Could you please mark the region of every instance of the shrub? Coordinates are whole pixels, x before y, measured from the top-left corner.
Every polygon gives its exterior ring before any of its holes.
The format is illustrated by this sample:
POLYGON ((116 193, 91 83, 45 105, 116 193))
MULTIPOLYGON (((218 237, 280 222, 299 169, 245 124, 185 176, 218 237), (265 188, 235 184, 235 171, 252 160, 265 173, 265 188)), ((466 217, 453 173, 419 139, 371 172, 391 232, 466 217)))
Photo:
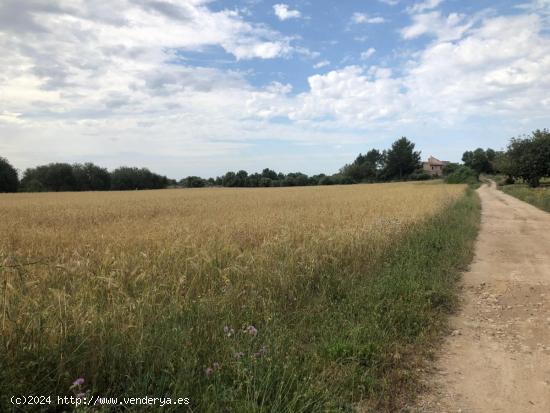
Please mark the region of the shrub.
POLYGON ((417 171, 410 175, 409 179, 413 181, 420 181, 429 180, 433 177, 431 175, 423 171, 417 171))
POLYGON ((442 171, 443 175, 443 176, 447 176, 453 173, 459 169, 460 167, 460 165, 456 163, 449 163, 444 166, 442 171))
POLYGON ((478 183, 477 172, 470 168, 466 166, 461 166, 454 171, 454 172, 450 174, 445 178, 445 182, 451 184, 473 184, 478 183))

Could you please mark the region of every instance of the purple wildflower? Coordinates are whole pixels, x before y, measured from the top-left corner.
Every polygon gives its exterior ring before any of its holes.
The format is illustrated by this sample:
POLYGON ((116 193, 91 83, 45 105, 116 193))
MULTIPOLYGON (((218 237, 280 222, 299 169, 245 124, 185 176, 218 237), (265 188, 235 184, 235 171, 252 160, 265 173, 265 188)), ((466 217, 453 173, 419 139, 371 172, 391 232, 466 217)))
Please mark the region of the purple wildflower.
POLYGON ((228 338, 229 337, 232 336, 234 333, 235 332, 234 329, 228 326, 225 326, 224 328, 224 332, 228 338))
POLYGON ((76 396, 77 398, 82 399, 87 395, 84 393, 78 393, 76 396))
POLYGON ((73 382, 73 386, 81 386, 83 385, 85 381, 82 377, 77 379, 73 382))
POLYGON ((205 369, 205 373, 207 377, 209 377, 213 374, 214 370, 213 368, 209 367, 205 369))

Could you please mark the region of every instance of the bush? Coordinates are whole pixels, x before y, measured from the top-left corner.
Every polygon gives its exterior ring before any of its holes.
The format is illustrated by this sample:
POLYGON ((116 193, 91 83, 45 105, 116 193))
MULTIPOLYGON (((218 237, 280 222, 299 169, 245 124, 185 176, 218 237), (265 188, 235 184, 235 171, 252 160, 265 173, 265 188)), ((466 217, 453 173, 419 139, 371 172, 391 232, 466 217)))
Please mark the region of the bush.
POLYGON ((19 185, 18 174, 14 167, 9 163, 7 159, 0 157, 0 192, 17 192, 19 185))
POLYGON ((476 184, 478 181, 477 172, 470 168, 466 166, 461 166, 454 171, 454 172, 450 174, 445 178, 445 182, 451 184, 476 184))
POLYGON ((319 185, 334 185, 334 181, 333 180, 330 176, 323 176, 319 181, 319 185))
POLYGON ((456 163, 449 163, 444 166, 442 171, 443 175, 443 176, 447 176, 457 171, 460 167, 460 165, 456 163))
POLYGON ((505 185, 510 185, 515 184, 515 179, 513 177, 509 176, 507 176, 504 182, 505 185))
POLYGON ((433 177, 431 175, 423 171, 419 171, 415 172, 409 176, 409 179, 413 181, 422 181, 429 180, 433 177))

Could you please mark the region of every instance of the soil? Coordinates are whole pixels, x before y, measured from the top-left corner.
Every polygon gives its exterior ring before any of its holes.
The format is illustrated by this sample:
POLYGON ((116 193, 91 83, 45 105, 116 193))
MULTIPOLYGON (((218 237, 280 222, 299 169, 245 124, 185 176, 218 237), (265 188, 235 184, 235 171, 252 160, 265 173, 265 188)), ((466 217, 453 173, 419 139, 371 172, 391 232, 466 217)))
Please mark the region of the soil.
POLYGON ((418 403, 417 412, 484 412, 508 412, 512 413, 533 412, 550 413, 550 214, 499 191, 493 182, 478 189, 482 204, 482 221, 473 264, 463 278, 461 311, 451 320, 452 332, 447 339, 427 381, 430 390, 418 403))

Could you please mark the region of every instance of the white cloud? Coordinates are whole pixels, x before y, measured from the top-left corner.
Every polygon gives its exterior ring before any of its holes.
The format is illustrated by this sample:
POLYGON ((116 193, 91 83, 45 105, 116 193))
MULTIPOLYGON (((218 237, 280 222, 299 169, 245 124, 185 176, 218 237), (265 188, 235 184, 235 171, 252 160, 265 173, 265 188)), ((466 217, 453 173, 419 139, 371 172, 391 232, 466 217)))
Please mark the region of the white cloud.
POLYGON ((323 75, 315 75, 308 78, 309 90, 294 97, 264 92, 255 94, 253 99, 248 102, 249 114, 261 117, 275 117, 284 116, 297 123, 314 127, 321 125, 346 125, 345 128, 354 127, 367 124, 371 122, 381 121, 395 115, 404 108, 404 99, 395 98, 400 95, 399 80, 393 79, 390 70, 376 67, 372 67, 368 71, 356 66, 349 66, 339 70, 335 70, 323 75))
POLYGON ((425 0, 425 1, 418 3, 415 4, 407 8, 407 11, 412 14, 415 13, 421 13, 428 10, 431 10, 438 7, 443 1, 444 0, 425 0))
POLYGON ((532 0, 531 2, 523 3, 516 6, 518 9, 522 9, 527 10, 534 12, 550 12, 550 0, 532 0))
POLYGON ((366 23, 371 24, 379 24, 384 23, 387 21, 382 17, 372 17, 365 13, 356 12, 352 15, 351 19, 352 23, 357 24, 362 24, 366 23))
POLYGON ((446 18, 438 11, 421 14, 413 15, 413 24, 402 29, 401 36, 405 39, 413 39, 425 35, 431 35, 435 36, 440 40, 455 40, 461 38, 475 23, 475 19, 466 19, 465 15, 454 13, 449 14, 446 18))
POLYGON ((326 60, 323 60, 317 63, 313 66, 316 70, 317 69, 330 65, 330 61, 326 60))
POLYGON ((300 11, 296 10, 290 10, 288 5, 286 4, 275 4, 273 7, 274 12, 277 17, 282 21, 289 19, 302 17, 300 11))
POLYGON ((395 5, 399 4, 399 0, 377 0, 380 2, 386 4, 390 6, 395 6, 395 5))
POLYGON ((550 110, 550 100, 544 94, 550 87, 550 39, 541 35, 541 22, 539 17, 532 15, 498 17, 485 20, 481 26, 459 41, 451 42, 447 41, 435 43, 422 52, 418 64, 412 67, 405 81, 411 99, 425 112, 438 113, 444 111, 451 115, 509 114, 516 116, 520 113, 526 116, 535 116, 545 110, 550 110))
MULTIPOLYGON (((542 34, 541 18, 532 15, 486 18, 477 29, 471 28, 460 36, 447 36, 443 34, 441 38, 416 55, 415 59, 408 63, 403 74, 397 77, 389 69, 373 66, 367 70, 353 65, 321 75, 314 75, 308 79, 310 90, 294 97, 284 96, 270 96, 269 112, 264 110, 263 114, 271 113, 288 118, 303 125, 311 122, 317 125, 337 125, 341 128, 420 122, 424 119, 438 119, 442 122, 453 123, 472 116, 497 116, 525 118, 539 118, 550 112, 550 99, 545 94, 550 88, 550 39, 542 34)), ((254 105, 249 105, 249 112, 254 112, 254 105)), ((257 102, 262 107, 260 96, 257 102)))
POLYGON ((373 56, 376 51, 376 49, 371 47, 367 51, 363 52, 362 52, 360 56, 362 60, 366 60, 373 56))
MULTIPOLYGON (((186 51, 202 52, 219 47, 237 59, 282 57, 297 54, 313 59, 317 55, 295 45, 293 41, 264 25, 248 22, 240 13, 228 10, 212 11, 203 0, 170 1, 118 0, 113 6, 82 0, 60 0, 54 3, 46 2, 3 0, 0 4, 0 152, 21 168, 42 162, 92 160, 111 168, 124 163, 148 166, 161 172, 209 174, 236 166, 253 141, 278 137, 292 142, 341 143, 343 134, 356 141, 366 134, 356 131, 407 131, 425 121, 455 125, 470 117, 488 117, 520 124, 531 119, 549 121, 550 105, 550 42, 543 17, 532 13, 482 19, 453 14, 446 16, 437 11, 414 15, 412 25, 400 33, 408 40, 423 35, 432 35, 430 43, 410 55, 410 60, 394 73, 389 68, 348 66, 309 77, 307 90, 298 94, 287 81, 273 82, 261 88, 250 85, 245 71, 192 66, 186 59, 186 51)), ((375 53, 374 48, 364 51, 365 59, 375 53)), ((317 61, 316 68, 325 67, 329 61, 317 61)))

